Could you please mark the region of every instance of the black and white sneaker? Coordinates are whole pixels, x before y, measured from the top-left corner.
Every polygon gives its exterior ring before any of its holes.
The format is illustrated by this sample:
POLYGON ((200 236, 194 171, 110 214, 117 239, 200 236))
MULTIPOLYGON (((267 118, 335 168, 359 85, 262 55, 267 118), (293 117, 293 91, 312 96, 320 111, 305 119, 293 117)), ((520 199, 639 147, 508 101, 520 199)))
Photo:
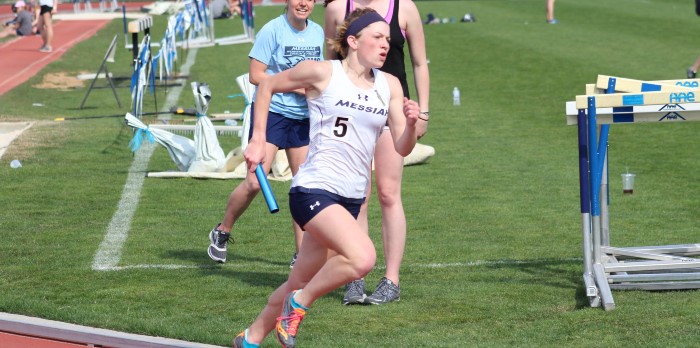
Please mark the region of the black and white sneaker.
POLYGON ((364 303, 369 304, 373 304, 378 305, 400 300, 400 287, 395 284, 390 280, 383 276, 376 288, 374 293, 367 297, 364 301, 364 303))
POLYGON ((365 293, 365 283, 363 279, 358 280, 346 284, 346 292, 343 299, 342 304, 345 305, 357 304, 361 304, 365 303, 366 294, 365 293))
POLYGON ((689 67, 687 70, 687 78, 692 79, 696 78, 696 73, 697 72, 693 71, 692 67, 689 67))
POLYGON ((208 254, 211 259, 217 262, 222 263, 226 263, 227 249, 227 244, 229 241, 233 242, 230 234, 219 230, 220 223, 215 228, 210 231, 209 238, 211 243, 208 249, 208 254))

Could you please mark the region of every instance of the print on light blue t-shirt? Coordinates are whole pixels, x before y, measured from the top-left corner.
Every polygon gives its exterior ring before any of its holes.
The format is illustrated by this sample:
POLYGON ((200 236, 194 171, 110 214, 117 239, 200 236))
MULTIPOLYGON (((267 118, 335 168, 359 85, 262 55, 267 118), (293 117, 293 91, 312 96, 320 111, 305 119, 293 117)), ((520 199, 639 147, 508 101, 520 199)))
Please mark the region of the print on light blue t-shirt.
MULTIPOLYGON (((311 20, 307 20, 307 26, 305 30, 299 31, 293 28, 288 22, 285 13, 269 22, 257 33, 254 45, 249 54, 250 58, 255 59, 267 65, 266 74, 273 75, 293 67, 303 60, 312 60, 319 61, 323 60, 324 33, 322 27, 311 20)), ((294 119, 308 119, 308 109, 305 96, 295 93, 278 93, 273 95, 270 106, 270 111, 275 112, 294 119)))

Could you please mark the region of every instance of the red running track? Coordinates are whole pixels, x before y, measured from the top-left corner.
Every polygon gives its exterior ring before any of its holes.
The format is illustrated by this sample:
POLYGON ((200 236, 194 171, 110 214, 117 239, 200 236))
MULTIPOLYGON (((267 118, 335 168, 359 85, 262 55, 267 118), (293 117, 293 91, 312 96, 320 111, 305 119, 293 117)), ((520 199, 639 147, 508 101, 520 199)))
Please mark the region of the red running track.
MULTIPOLYGON (((59 58, 68 50, 76 44, 90 37, 109 23, 109 20, 56 21, 52 24, 54 28, 53 53, 44 53, 37 51, 42 45, 42 41, 39 35, 15 38, 0 44, 0 96, 13 88, 26 81, 51 62, 59 58)), ((58 13, 73 13, 72 3, 59 4, 58 13)), ((0 16, 5 16, 11 14, 10 5, 2 5, 0 9, 0 16)), ((149 3, 129 3, 126 9, 133 11, 133 7, 139 8, 149 3)))
POLYGON ((34 337, 14 334, 0 331, 0 340, 3 348, 68 348, 87 347, 87 345, 82 344, 78 344, 60 341, 34 337))
POLYGON ((53 51, 49 53, 38 52, 42 44, 42 38, 38 35, 17 38, 7 42, 0 44, 0 81, 0 95, 23 83, 36 74, 49 63, 59 58, 74 45, 92 36, 107 24, 110 20, 87 20, 83 21, 56 21, 53 26, 54 30, 53 51))
MULTIPOLYGON (((90 37, 109 23, 109 20, 56 20, 54 24, 54 32, 53 53, 44 53, 37 51, 42 45, 41 36, 20 37, 0 44, 0 96, 29 79, 51 62, 59 58, 74 45, 90 37)), ((142 7, 152 2, 127 2, 127 12, 139 11, 142 7)), ((59 4, 58 13, 73 13, 72 3, 59 4)), ((0 16, 10 15, 10 5, 2 5, 0 9, 0 16)), ((268 1, 278 5, 284 2, 281 0, 268 1)), ((255 5, 260 5, 263 0, 254 0, 255 5)))

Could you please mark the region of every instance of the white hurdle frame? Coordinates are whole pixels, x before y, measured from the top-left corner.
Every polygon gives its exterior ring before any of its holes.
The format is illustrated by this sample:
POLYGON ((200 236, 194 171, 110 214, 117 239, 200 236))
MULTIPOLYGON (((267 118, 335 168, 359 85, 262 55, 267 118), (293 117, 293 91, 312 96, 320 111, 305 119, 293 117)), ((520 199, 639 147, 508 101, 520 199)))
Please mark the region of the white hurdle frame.
POLYGON ((215 38, 215 31, 214 33, 215 22, 210 8, 208 8, 207 14, 209 17, 209 23, 211 23, 206 36, 196 39, 190 39, 183 43, 183 41, 177 44, 189 48, 209 47, 219 45, 229 45, 245 43, 253 43, 255 39, 254 19, 253 10, 253 0, 243 0, 240 2, 241 6, 241 18, 243 29, 243 34, 236 35, 218 38, 215 38))
POLYGON ((583 278, 587 296, 592 307, 603 307, 606 311, 616 308, 611 289, 675 290, 700 288, 700 258, 690 257, 700 254, 700 244, 624 247, 614 247, 610 245, 607 168, 608 133, 610 124, 623 123, 700 121, 700 91, 697 80, 640 81, 600 75, 596 84, 587 86, 586 95, 577 96, 575 102, 567 102, 567 124, 578 126, 580 192, 582 221, 584 271, 583 278), (603 91, 609 94, 596 94, 603 91))

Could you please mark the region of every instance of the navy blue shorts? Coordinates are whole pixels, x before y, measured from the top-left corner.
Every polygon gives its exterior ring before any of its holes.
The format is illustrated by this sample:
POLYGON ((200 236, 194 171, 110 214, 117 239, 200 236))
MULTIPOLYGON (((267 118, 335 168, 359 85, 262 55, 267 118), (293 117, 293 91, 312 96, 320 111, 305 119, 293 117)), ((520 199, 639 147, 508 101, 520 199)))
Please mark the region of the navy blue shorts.
POLYGON ((290 189, 289 200, 290 211, 293 218, 302 229, 310 220, 327 207, 334 204, 338 204, 345 208, 356 220, 364 199, 358 199, 346 198, 336 194, 320 189, 311 189, 297 186, 290 189))
POLYGON ((53 7, 45 5, 42 5, 40 8, 40 16, 46 13, 51 13, 51 12, 53 9, 53 7))
MULTIPOLYGON (((285 117, 281 114, 273 112, 269 112, 268 116, 266 132, 266 142, 274 145, 281 149, 302 147, 309 145, 309 129, 310 131, 309 119, 299 120, 285 117)), ((250 120, 252 126, 254 122, 254 102, 251 106, 251 113, 250 120)), ((249 132, 248 139, 252 138, 253 128, 251 125, 249 132)))

